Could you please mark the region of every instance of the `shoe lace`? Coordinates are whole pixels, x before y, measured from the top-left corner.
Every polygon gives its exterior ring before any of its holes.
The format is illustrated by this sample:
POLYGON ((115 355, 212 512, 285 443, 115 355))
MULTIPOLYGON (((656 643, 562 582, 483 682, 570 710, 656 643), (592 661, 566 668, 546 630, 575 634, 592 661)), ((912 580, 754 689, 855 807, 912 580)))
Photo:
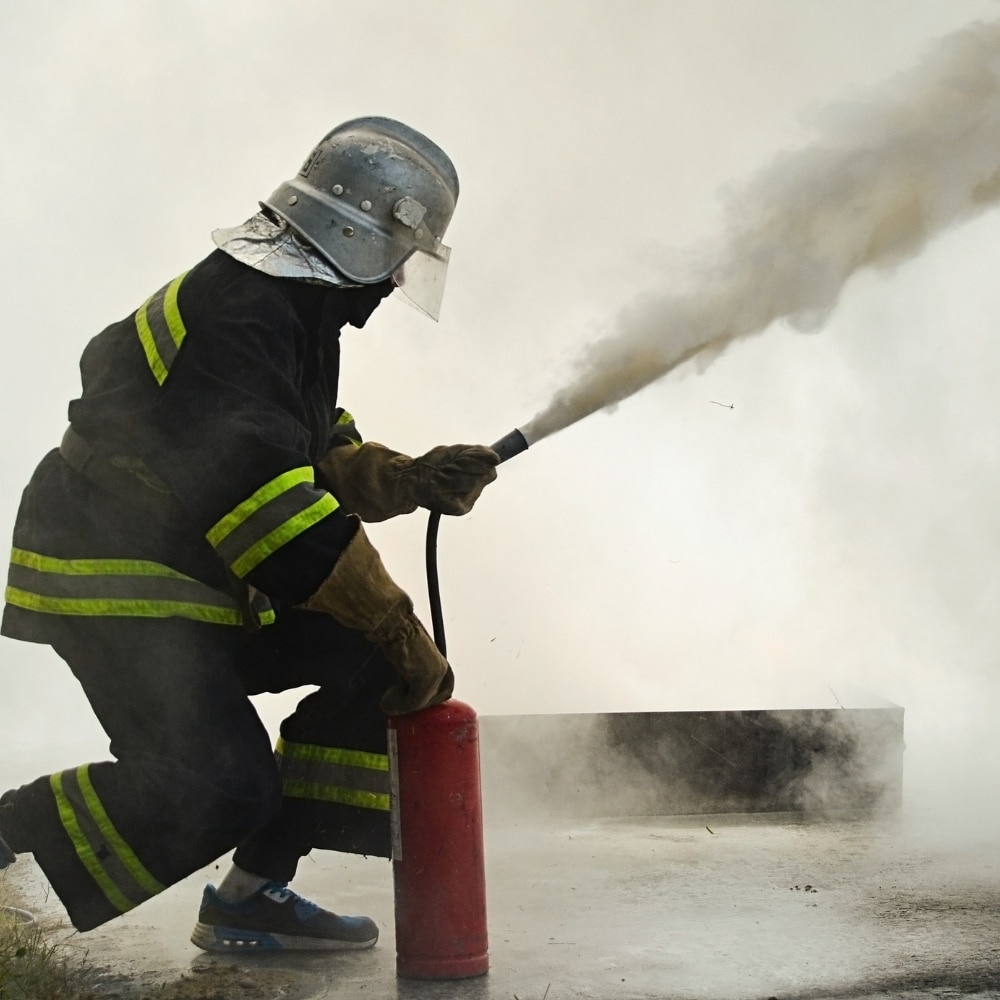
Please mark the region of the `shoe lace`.
POLYGON ((301 919, 307 919, 321 909, 319 905, 300 895, 283 883, 274 882, 265 887, 265 891, 269 897, 279 903, 292 903, 297 913, 301 919))

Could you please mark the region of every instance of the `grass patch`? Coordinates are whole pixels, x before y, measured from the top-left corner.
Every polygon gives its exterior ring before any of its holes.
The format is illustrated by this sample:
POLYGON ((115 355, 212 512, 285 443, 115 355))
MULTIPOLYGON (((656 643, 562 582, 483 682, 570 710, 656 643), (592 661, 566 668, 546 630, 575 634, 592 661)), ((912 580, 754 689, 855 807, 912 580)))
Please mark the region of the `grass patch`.
POLYGON ((103 1000, 108 994, 95 992, 97 972, 76 958, 69 958, 61 952, 60 946, 49 939, 45 926, 37 922, 26 922, 17 915, 30 916, 16 909, 23 905, 14 887, 0 874, 0 1000, 103 1000))
POLYGON ((95 996, 88 971, 72 964, 59 954, 58 947, 47 941, 41 928, 36 923, 26 924, 0 910, 0 999, 5 1000, 92 1000, 95 996))

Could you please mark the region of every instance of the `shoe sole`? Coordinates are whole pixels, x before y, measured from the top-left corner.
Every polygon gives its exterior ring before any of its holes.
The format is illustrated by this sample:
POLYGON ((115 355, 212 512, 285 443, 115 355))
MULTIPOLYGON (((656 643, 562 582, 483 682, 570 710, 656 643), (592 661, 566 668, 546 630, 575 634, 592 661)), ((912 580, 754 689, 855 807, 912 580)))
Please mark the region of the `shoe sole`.
POLYGON ((364 950, 372 948, 377 943, 377 936, 368 941, 354 941, 260 932, 207 924, 198 922, 191 936, 192 943, 206 951, 217 952, 268 952, 289 950, 302 951, 333 951, 364 950))

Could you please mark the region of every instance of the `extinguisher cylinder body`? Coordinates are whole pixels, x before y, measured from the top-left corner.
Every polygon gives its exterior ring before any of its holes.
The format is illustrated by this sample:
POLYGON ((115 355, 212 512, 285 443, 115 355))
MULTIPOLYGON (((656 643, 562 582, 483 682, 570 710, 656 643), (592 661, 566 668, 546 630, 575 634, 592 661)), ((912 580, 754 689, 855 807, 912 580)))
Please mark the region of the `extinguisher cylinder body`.
POLYGON ((392 782, 392 815, 397 973, 400 977, 431 980, 461 979, 485 974, 489 968, 478 729, 477 715, 471 707, 454 699, 414 713, 389 719, 390 774, 392 782))

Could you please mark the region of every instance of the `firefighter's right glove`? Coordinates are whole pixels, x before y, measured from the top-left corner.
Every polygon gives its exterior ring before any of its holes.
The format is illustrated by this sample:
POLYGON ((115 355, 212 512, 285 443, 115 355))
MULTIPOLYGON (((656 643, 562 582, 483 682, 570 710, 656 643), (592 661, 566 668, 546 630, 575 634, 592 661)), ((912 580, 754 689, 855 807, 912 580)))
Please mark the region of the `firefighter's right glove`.
POLYGON ((449 515, 461 515, 469 512, 485 487, 497 478, 496 468, 500 460, 496 452, 484 445, 439 445, 413 461, 401 474, 408 493, 418 505, 437 513, 449 515))
POLYGON ((411 599, 390 577, 379 555, 359 522, 355 535, 338 559, 332 571, 316 592, 302 605, 303 609, 325 612, 347 627, 359 630, 380 650, 399 675, 399 682, 391 687, 381 699, 381 709, 389 715, 400 715, 445 701, 452 695, 454 678, 450 667, 414 613, 411 599))

